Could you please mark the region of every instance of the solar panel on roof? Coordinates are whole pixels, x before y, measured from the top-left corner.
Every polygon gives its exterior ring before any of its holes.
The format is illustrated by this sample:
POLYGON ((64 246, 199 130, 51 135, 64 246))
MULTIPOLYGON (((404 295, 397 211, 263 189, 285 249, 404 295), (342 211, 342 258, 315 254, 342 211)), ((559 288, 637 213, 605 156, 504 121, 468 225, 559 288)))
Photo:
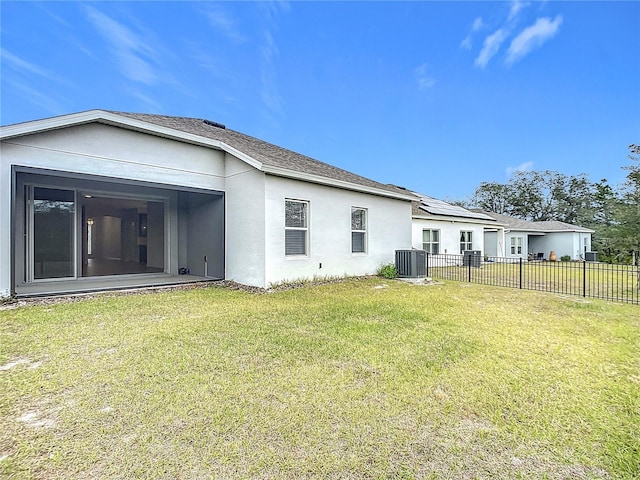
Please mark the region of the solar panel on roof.
POLYGON ((473 212, 462 207, 455 205, 430 197, 422 196, 418 194, 421 199, 421 204, 419 208, 424 211, 436 215, 444 215, 478 219, 494 221, 496 220, 491 217, 481 213, 473 212))

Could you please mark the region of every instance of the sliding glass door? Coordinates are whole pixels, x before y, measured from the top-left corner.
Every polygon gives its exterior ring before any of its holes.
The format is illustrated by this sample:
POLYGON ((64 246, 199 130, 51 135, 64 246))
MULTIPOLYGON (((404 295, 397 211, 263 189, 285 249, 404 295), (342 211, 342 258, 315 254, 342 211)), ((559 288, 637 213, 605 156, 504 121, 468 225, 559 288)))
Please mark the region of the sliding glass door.
POLYGON ((76 277, 75 267, 76 263, 75 252, 75 191, 62 189, 30 186, 27 191, 30 198, 31 212, 28 223, 31 235, 26 236, 30 244, 28 249, 30 253, 27 257, 30 266, 27 270, 34 280, 45 279, 76 277))
POLYGON ((106 188, 94 189, 56 185, 52 179, 51 183, 19 183, 19 190, 24 194, 22 205, 17 211, 23 227, 16 238, 20 245, 16 247, 16 258, 21 259, 19 276, 25 283, 80 279, 86 277, 166 273, 167 265, 167 242, 165 233, 167 222, 166 198, 152 190, 145 196, 128 192, 107 192, 106 188))

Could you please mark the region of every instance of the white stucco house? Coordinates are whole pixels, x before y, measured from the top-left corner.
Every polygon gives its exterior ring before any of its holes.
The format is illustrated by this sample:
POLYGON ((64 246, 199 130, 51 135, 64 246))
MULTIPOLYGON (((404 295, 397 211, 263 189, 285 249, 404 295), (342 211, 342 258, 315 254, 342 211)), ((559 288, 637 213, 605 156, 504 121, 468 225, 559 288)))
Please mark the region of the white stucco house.
POLYGON ((465 251, 480 251, 482 256, 486 253, 485 234, 498 232, 502 235, 503 225, 490 216, 439 200, 423 194, 414 193, 419 199, 412 204, 412 248, 424 250, 432 255, 453 254, 461 254, 465 251))
MULTIPOLYGON (((393 262, 395 250, 412 247, 411 217, 413 194, 382 184, 202 119, 94 110, 0 127, 0 283, 0 296, 40 295, 212 279, 227 279, 259 287, 301 278, 372 274, 382 265, 393 262)), ((482 242, 481 233, 473 239, 482 242)))
POLYGON ((485 232, 485 246, 489 255, 493 255, 493 251, 504 249, 504 257, 511 258, 536 259, 548 259, 553 250, 558 260, 564 256, 569 256, 573 260, 588 260, 595 257, 592 251, 592 236, 594 230, 558 221, 547 221, 531 222, 496 213, 474 210, 477 212, 491 217, 504 226, 503 232, 485 232))

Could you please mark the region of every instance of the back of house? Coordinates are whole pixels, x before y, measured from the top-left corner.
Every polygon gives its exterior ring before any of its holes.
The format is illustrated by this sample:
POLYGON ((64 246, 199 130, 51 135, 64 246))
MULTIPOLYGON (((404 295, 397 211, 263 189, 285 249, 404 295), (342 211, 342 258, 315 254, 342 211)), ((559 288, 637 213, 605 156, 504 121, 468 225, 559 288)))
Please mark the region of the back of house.
POLYGON ((39 295, 208 280, 226 279, 258 287, 299 279, 373 274, 381 265, 393 262, 394 250, 411 247, 411 201, 416 198, 408 192, 377 182, 202 119, 95 110, 2 127, 0 135, 0 222, 10 227, 0 230, 0 295, 39 295))

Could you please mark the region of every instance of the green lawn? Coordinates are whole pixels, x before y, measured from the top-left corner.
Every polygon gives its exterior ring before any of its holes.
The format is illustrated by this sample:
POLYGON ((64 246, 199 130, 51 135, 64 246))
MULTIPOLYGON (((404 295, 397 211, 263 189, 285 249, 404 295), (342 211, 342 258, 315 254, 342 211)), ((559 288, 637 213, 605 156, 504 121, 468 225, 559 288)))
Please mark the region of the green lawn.
POLYGON ((217 287, 136 295, 104 295, 82 301, 0 310, 0 478, 198 478, 515 478, 538 479, 639 478, 640 463, 640 306, 453 282, 425 287, 370 277, 259 295, 217 287))

